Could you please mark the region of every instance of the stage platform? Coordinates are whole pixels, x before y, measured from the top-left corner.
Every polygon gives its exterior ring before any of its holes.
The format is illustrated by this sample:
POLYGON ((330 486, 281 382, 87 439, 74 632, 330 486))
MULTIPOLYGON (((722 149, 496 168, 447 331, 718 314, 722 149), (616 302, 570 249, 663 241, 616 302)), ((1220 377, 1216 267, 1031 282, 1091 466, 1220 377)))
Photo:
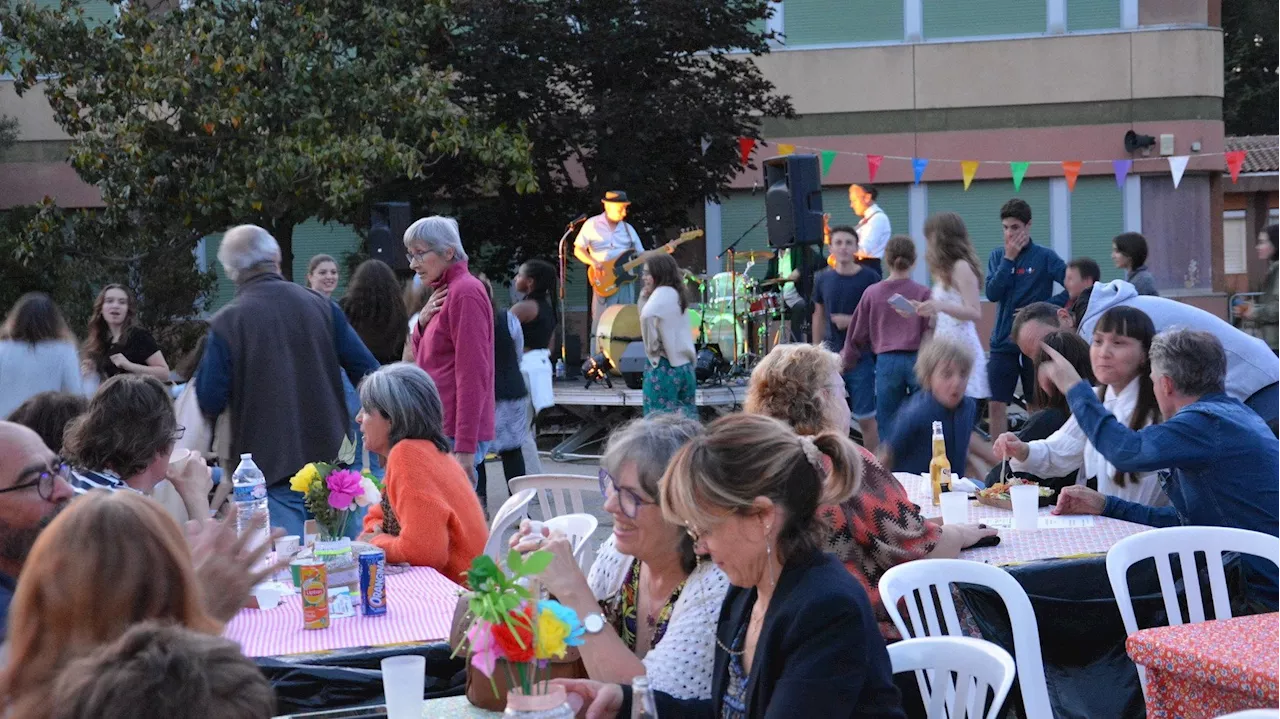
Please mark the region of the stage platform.
MULTIPOLYGON (((597 457, 599 454, 583 454, 580 450, 602 443, 613 428, 641 414, 643 410, 643 396, 641 390, 628 389, 620 378, 614 380, 612 389, 599 382, 585 388, 585 380, 555 382, 553 386, 556 405, 582 422, 582 427, 551 450, 551 457, 557 461, 597 457)), ((698 386, 694 401, 705 417, 731 412, 740 409, 746 394, 745 379, 740 385, 736 380, 716 385, 698 386)))

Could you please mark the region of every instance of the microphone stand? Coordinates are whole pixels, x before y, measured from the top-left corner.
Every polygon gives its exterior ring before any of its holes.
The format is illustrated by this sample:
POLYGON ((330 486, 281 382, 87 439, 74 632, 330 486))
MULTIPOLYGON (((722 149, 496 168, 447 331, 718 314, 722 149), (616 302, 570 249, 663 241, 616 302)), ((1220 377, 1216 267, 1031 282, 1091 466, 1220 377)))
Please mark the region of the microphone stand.
POLYGON ((558 290, 560 315, 559 319, 561 339, 561 361, 565 367, 565 374, 567 379, 569 372, 567 362, 567 334, 565 296, 565 289, 567 276, 566 251, 565 243, 577 224, 576 220, 568 225, 558 244, 559 286, 558 290))

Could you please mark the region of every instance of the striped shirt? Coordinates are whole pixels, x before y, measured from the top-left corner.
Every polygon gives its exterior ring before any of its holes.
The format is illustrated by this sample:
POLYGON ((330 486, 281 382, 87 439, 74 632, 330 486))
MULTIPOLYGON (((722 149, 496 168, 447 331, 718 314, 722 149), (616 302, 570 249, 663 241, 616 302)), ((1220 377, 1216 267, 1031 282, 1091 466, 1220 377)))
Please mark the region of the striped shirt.
POLYGON ((84 494, 95 489, 101 489, 114 492, 122 489, 144 494, 126 484, 116 473, 109 470, 92 471, 79 468, 72 468, 69 482, 76 495, 84 494))

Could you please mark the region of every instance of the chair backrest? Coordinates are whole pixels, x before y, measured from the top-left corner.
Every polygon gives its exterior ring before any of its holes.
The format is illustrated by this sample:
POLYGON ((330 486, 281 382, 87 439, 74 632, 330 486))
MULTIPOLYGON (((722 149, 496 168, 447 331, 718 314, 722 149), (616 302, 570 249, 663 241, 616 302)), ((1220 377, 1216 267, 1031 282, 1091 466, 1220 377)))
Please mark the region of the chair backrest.
POLYGON ((585 563, 590 559, 594 559, 594 552, 589 552, 589 541, 598 527, 599 521, 594 515, 586 513, 577 513, 557 516, 545 521, 544 526, 551 530, 557 530, 572 539, 574 556, 585 573, 591 568, 585 563))
POLYGON ((994 719, 998 716, 1015 676, 1015 665, 1012 657, 998 645, 979 639, 950 636, 906 639, 887 646, 894 674, 912 670, 919 676, 927 675, 931 686, 920 687, 928 719, 978 719, 984 716, 982 707, 989 706, 984 719, 994 719), (988 690, 994 695, 988 699, 988 690))
MULTIPOLYGON (((950 584, 959 583, 983 586, 996 592, 1003 602, 1010 617, 1022 697, 1027 719, 1052 719, 1053 715, 1046 685, 1036 617, 1026 592, 1009 573, 999 568, 967 560, 951 559, 920 559, 892 567, 880 579, 879 588, 884 606, 904 639, 932 636, 963 636, 963 629, 956 610, 950 584), (904 620, 899 607, 900 600, 906 605, 910 623, 904 620), (937 615, 939 605, 943 616, 937 615)), ((925 676, 917 674, 923 696, 925 692, 925 676)))
POLYGON ((1205 622, 1204 604, 1195 559, 1195 552, 1204 552, 1215 619, 1232 617, 1222 556, 1223 552, 1236 552, 1265 558, 1280 566, 1280 541, 1274 536, 1242 529, 1210 526, 1183 526, 1155 529, 1126 537, 1111 547, 1107 554, 1106 563, 1108 575, 1127 634, 1132 634, 1139 630, 1130 594, 1127 575, 1132 564, 1154 557, 1162 597, 1170 625, 1205 622), (1178 593, 1171 569, 1170 554, 1179 556, 1188 613, 1185 620, 1178 601, 1178 593))
POLYGON ((541 520, 545 521, 555 516, 572 513, 584 513, 583 492, 599 494, 599 481, 597 477, 581 475, 537 474, 513 478, 508 483, 510 491, 514 494, 525 489, 531 488, 537 490, 541 520))
POLYGON ((1216 719, 1280 719, 1280 710, 1274 709, 1251 709, 1220 716, 1216 719))
POLYGON ((536 493, 532 488, 514 493, 506 500, 492 519, 489 536, 483 553, 501 563, 505 557, 508 549, 506 533, 527 516, 527 506, 536 493))

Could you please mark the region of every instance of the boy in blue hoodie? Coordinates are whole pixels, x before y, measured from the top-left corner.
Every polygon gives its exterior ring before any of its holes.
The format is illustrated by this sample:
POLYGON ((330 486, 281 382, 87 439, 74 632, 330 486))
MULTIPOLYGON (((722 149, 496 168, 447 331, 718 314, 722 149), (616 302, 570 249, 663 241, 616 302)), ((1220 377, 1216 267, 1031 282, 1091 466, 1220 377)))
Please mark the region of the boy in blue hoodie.
POLYGON ((1063 283, 1066 264, 1052 249, 1034 244, 1030 236, 1032 214, 1030 206, 1023 199, 1015 198, 1005 203, 1000 213, 1004 242, 1003 247, 994 248, 989 257, 985 288, 986 299, 997 302, 997 318, 992 331, 987 369, 991 398, 989 405, 989 429, 991 437, 998 437, 1007 430, 1007 406, 1013 399, 1015 386, 1021 378, 1024 394, 1030 395, 1035 387, 1033 359, 1022 354, 1010 334, 1015 313, 1028 304, 1051 299, 1055 282, 1063 283))

